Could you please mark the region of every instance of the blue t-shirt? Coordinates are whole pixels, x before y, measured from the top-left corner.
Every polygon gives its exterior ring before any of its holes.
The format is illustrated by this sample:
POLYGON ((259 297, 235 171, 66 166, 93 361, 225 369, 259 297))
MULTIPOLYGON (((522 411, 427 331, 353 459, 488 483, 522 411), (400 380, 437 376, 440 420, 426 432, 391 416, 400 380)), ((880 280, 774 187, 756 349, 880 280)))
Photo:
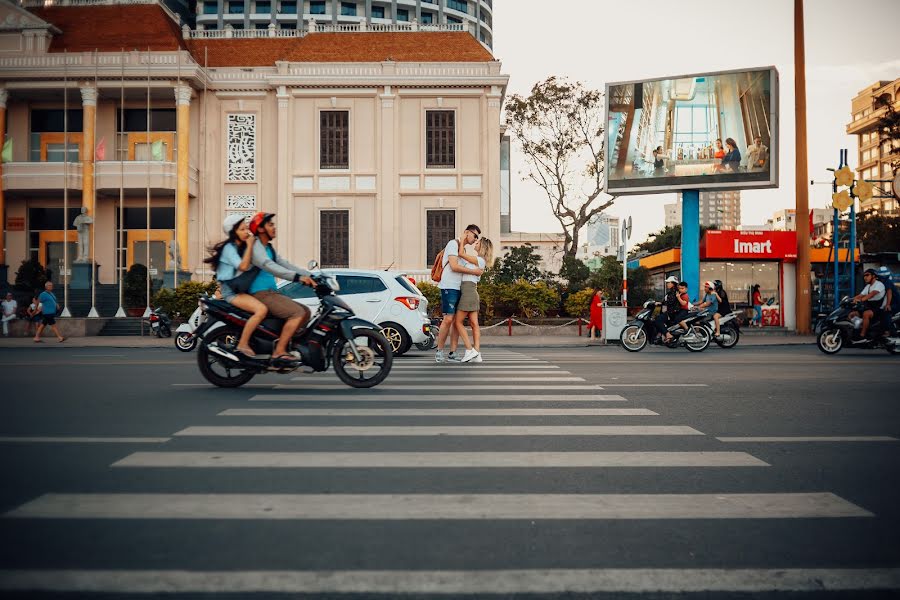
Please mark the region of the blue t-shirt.
POLYGON ((710 303, 708 307, 704 309, 711 314, 718 312, 719 303, 717 297, 715 293, 710 293, 705 296, 704 301, 710 303))
MULTIPOLYGON (((275 290, 277 289, 276 280, 274 275, 264 270, 260 270, 260 271, 249 288, 249 293, 253 294, 260 291, 275 290)), ((275 255, 271 247, 267 246, 266 245, 265 250, 270 259, 274 260, 275 255)))
POLYGON ((42 314, 47 315, 55 315, 58 307, 57 299, 53 293, 45 290, 40 294, 38 298, 42 305, 42 314))

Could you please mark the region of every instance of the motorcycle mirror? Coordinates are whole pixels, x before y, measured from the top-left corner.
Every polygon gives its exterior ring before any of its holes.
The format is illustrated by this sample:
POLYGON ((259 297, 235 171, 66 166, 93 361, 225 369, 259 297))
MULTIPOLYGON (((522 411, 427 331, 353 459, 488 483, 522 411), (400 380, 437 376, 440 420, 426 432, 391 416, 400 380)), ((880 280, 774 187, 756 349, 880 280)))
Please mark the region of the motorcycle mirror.
POLYGON ((314 270, 318 268, 318 264, 316 260, 313 259, 309 261, 307 266, 309 270, 314 270))

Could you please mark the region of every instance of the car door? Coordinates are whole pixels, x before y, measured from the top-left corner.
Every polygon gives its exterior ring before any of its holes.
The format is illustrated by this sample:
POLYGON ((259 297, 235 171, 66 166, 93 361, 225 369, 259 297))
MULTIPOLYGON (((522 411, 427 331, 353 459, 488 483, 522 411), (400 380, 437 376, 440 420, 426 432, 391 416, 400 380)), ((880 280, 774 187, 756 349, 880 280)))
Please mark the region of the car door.
POLYGON ((375 275, 359 274, 337 274, 337 280, 341 287, 339 294, 344 301, 348 303, 358 317, 378 324, 379 316, 388 302, 390 293, 381 278, 375 275))

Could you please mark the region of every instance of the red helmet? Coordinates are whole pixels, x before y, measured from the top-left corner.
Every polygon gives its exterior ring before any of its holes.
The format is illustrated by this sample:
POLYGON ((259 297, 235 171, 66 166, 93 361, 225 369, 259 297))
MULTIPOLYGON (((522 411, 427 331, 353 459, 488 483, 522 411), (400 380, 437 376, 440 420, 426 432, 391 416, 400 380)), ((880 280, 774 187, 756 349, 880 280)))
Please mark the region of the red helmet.
POLYGON ((250 219, 249 225, 249 229, 253 235, 257 235, 258 229, 276 215, 274 213, 258 212, 250 219))

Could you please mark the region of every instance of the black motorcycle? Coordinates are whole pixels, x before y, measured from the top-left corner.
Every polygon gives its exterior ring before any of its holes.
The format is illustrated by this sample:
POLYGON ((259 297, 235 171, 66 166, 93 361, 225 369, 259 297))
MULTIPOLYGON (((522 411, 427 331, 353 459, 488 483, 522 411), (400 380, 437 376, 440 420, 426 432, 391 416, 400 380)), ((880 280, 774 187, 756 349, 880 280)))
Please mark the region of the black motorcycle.
POLYGON ((624 349, 630 352, 638 352, 642 350, 649 344, 656 344, 671 348, 676 348, 682 346, 693 352, 702 352, 709 346, 712 337, 707 324, 711 317, 705 312, 692 312, 684 320, 689 329, 685 332, 677 322, 666 330, 672 334, 672 338, 667 342, 662 337, 660 342, 655 341, 658 333, 665 335, 665 331, 657 332, 654 317, 655 308, 661 304, 652 300, 644 303, 643 309, 636 315, 634 320, 623 329, 620 335, 620 340, 624 349))
MULTIPOLYGON (((200 298, 207 318, 195 335, 200 339, 198 351, 198 365, 202 375, 212 384, 222 387, 238 387, 248 382, 257 374, 272 373, 290 373, 302 367, 306 372, 324 372, 332 365, 340 380, 356 389, 374 387, 386 379, 391 370, 393 353, 390 343, 384 338, 378 325, 356 317, 349 305, 334 293, 341 288, 334 276, 316 273, 311 276, 316 283, 315 291, 320 301, 319 308, 305 328, 294 335, 287 349, 297 360, 286 362, 281 358, 273 360, 271 356, 284 323, 282 319, 267 318, 252 335, 250 345, 257 356, 249 357, 235 351, 243 326, 252 315, 225 301, 206 297, 200 298)), ((317 266, 312 261, 309 268, 313 269, 317 266)))
MULTIPOLYGON (((849 313, 856 311, 861 315, 866 308, 864 304, 856 302, 851 297, 843 297, 838 307, 828 315, 821 315, 822 319, 816 324, 817 346, 822 352, 829 355, 834 355, 841 351, 845 345, 860 349, 883 349, 892 354, 900 354, 900 338, 895 337, 887 338, 883 336, 883 326, 880 318, 872 319, 867 334, 869 341, 858 344, 852 343, 857 337, 858 331, 862 323, 862 317, 851 318, 849 313)), ((900 327, 900 312, 892 317, 894 328, 900 327)))
POLYGON ((147 319, 150 327, 151 334, 155 335, 159 338, 167 337, 171 337, 171 321, 168 315, 160 309, 156 309, 151 311, 147 319))

